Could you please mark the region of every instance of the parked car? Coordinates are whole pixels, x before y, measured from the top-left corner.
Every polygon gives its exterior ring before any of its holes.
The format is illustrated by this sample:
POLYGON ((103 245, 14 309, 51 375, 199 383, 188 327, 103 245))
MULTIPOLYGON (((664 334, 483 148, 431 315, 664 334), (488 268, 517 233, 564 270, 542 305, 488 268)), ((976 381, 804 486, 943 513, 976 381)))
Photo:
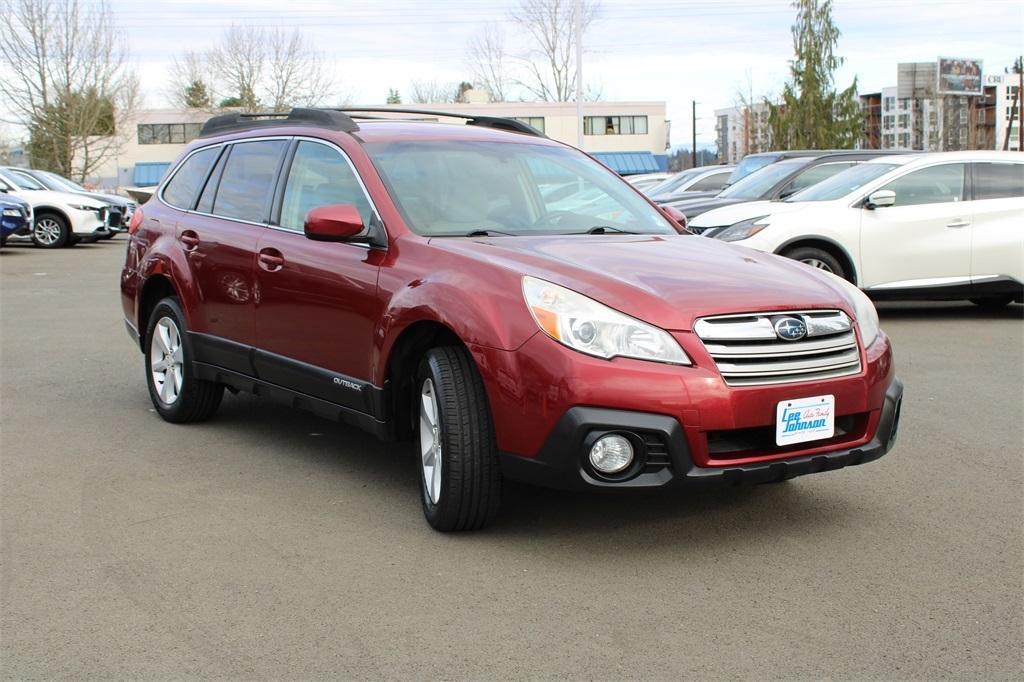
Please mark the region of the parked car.
POLYGON ((639 190, 656 185, 674 174, 667 172, 653 172, 649 173, 636 174, 624 176, 624 179, 639 190))
POLYGON ((842 150, 786 150, 755 153, 746 155, 735 168, 727 186, 734 184, 754 172, 760 169, 783 160, 796 158, 820 156, 831 151, 844 151, 842 150))
POLYGON ((0 192, 23 199, 30 204, 33 210, 33 226, 29 236, 35 245, 44 248, 56 248, 67 245, 72 245, 82 240, 95 240, 107 234, 107 214, 110 207, 105 202, 76 194, 48 190, 37 181, 0 170, 0 192))
POLYGON ((687 216, 688 226, 694 233, 710 236, 707 232, 719 227, 706 214, 716 208, 755 201, 774 201, 784 199, 795 194, 856 164, 879 156, 897 154, 902 152, 872 150, 868 151, 852 151, 826 152, 817 157, 809 156, 796 157, 782 160, 754 172, 724 190, 715 197, 691 200, 681 199, 669 203, 687 216))
POLYGON ((299 110, 257 119, 232 113, 212 118, 181 155, 151 201, 135 211, 120 285, 127 329, 144 354, 144 374, 155 411, 169 422, 195 422, 213 416, 226 388, 285 396, 291 404, 365 428, 383 438, 414 440, 423 514, 437 530, 476 529, 494 519, 504 477, 572 489, 646 489, 676 486, 773 482, 871 461, 887 453, 896 435, 903 386, 896 377, 890 347, 869 298, 844 280, 785 259, 679 233, 665 213, 596 161, 511 120, 462 116, 468 125, 360 119, 356 112, 299 110), (541 188, 572 184, 588 198, 580 202, 559 194, 548 203, 541 188))
POLYGON ((647 196, 658 203, 666 203, 674 200, 696 196, 712 196, 720 192, 726 185, 735 166, 712 166, 689 169, 681 172, 644 191, 647 196))
POLYGON ((32 212, 31 206, 23 200, 6 194, 0 194, 0 247, 4 246, 9 236, 21 234, 28 234, 31 228, 32 212))
POLYGON ((850 280, 876 299, 968 299, 980 305, 1001 306, 1022 298, 1024 263, 1024 159, 1017 153, 973 151, 877 158, 844 171, 781 202, 761 202, 718 209, 699 218, 713 224, 730 223, 713 237, 789 257, 850 280))
POLYGON ((104 201, 110 206, 107 223, 110 232, 104 238, 109 238, 126 230, 132 214, 136 206, 135 201, 116 195, 91 191, 81 185, 50 171, 9 167, 4 169, 14 175, 21 175, 30 177, 51 190, 80 194, 104 201))

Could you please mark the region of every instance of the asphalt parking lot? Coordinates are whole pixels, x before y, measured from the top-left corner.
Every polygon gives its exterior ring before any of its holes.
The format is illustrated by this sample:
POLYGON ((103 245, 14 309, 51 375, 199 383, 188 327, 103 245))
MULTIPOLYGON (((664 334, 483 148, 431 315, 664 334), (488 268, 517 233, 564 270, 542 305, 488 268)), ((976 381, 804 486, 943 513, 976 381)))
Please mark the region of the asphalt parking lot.
POLYGON ((886 304, 879 307, 907 390, 896 451, 876 463, 775 485, 698 494, 620 498, 511 487, 496 525, 484 532, 448 536, 432 532, 420 515, 415 464, 407 447, 381 444, 358 431, 249 396, 227 396, 218 417, 203 425, 177 426, 162 422, 150 408, 140 356, 124 332, 117 289, 124 237, 111 242, 50 251, 14 246, 0 252, 0 517, 2 576, 0 667, 5 678, 510 678, 1021 678, 1024 616, 1024 306, 989 313, 968 304, 886 304))

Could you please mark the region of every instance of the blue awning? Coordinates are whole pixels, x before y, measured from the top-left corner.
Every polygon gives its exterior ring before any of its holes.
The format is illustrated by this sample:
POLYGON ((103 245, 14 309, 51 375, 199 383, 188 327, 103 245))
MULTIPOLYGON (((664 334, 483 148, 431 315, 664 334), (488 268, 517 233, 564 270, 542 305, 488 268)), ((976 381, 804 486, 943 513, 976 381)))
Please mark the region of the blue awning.
POLYGON ((628 175, 661 171, 666 169, 667 164, 659 163, 657 156, 649 152, 595 152, 591 154, 611 169, 622 175, 628 175))
POLYGON ((136 163, 134 167, 133 176, 133 183, 135 186, 142 187, 154 186, 158 184, 170 166, 170 162, 147 162, 145 163, 136 163))

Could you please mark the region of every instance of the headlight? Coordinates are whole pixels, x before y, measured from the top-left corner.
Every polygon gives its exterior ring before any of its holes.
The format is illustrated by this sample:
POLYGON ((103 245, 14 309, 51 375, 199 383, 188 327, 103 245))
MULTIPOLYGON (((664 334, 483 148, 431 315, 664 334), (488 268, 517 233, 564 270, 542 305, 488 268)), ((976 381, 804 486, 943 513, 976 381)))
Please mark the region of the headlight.
POLYGON ((689 358, 668 332, 621 313, 576 292, 540 279, 527 276, 523 278, 523 292, 527 305, 540 329, 557 341, 577 351, 603 358, 624 357, 685 365, 692 364, 689 358))
POLYGON ((102 207, 94 207, 86 205, 80 205, 68 204, 69 208, 81 211, 92 212, 99 210, 102 207))
POLYGON ((3 211, 3 216, 10 217, 22 217, 21 211, 17 209, 5 208, 3 211))
POLYGON ((761 216, 736 223, 713 235, 717 239, 730 242, 743 240, 751 237, 757 234, 765 228, 767 224, 763 222, 768 216, 761 216))
POLYGON ((850 282, 832 273, 824 273, 832 276, 844 289, 853 303, 857 326, 864 346, 870 346, 877 337, 880 331, 879 320, 875 306, 868 296, 856 286, 850 282))

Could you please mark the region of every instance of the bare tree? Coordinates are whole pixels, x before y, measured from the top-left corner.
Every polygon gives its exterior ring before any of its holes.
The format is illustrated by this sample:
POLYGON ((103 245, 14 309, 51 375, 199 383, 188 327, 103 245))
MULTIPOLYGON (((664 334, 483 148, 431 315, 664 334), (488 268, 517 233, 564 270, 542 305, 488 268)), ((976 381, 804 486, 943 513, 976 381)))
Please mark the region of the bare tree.
POLYGON ((172 104, 181 108, 194 108, 205 109, 212 108, 217 100, 214 74, 207 55, 190 50, 175 58, 170 70, 167 95, 172 104))
POLYGON ((445 104, 455 102, 458 94, 458 86, 454 83, 441 83, 436 80, 425 81, 413 80, 410 85, 409 98, 411 102, 419 104, 445 104))
MULTIPOLYGON (((525 74, 516 82, 538 99, 545 101, 570 101, 575 97, 576 85, 576 66, 575 57, 577 36, 575 31, 574 0, 522 0, 520 6, 509 18, 524 31, 529 40, 530 50, 520 59, 525 74)), ((584 0, 580 3, 582 8, 581 26, 585 32, 597 15, 598 6, 594 0, 584 0)))
POLYGON ((224 32, 219 43, 203 57, 219 76, 215 87, 227 96, 220 103, 225 106, 236 106, 252 111, 266 108, 276 111, 286 110, 293 106, 313 106, 327 99, 335 88, 322 55, 308 46, 309 42, 298 28, 288 32, 285 28, 249 25, 233 25, 224 32))
POLYGON ((491 102, 507 102, 511 81, 509 73, 510 59, 505 47, 505 37, 502 28, 495 24, 489 24, 471 39, 468 51, 468 60, 472 71, 475 84, 488 92, 491 102))
POLYGON ((138 100, 138 80, 127 65, 123 37, 105 0, 85 3, 78 0, 4 0, 0 14, 4 37, 0 42, 0 57, 6 64, 8 73, 0 82, 0 96, 30 133, 29 150, 35 165, 81 180, 93 173, 104 161, 117 154, 124 141, 126 124, 133 114, 138 100))

